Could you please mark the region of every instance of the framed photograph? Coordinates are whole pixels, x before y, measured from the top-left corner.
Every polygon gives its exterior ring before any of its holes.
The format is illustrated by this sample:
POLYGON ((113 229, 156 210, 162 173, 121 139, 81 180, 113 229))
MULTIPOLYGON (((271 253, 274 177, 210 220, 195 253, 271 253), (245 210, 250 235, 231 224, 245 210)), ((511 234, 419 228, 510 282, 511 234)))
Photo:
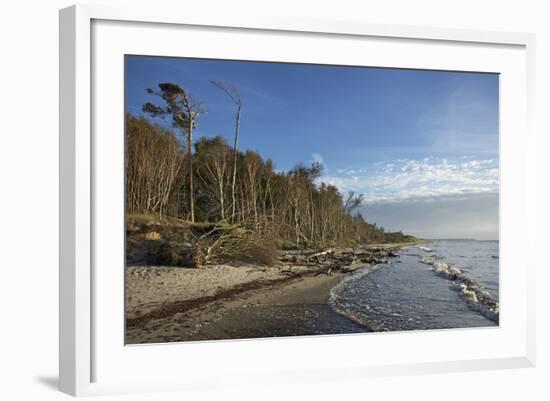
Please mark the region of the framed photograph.
POLYGON ((534 79, 534 37, 527 34, 376 25, 365 23, 202 15, 174 10, 74 6, 60 11, 60 390, 79 395, 195 389, 246 384, 318 380, 534 366, 534 324, 534 135, 531 125, 534 79))

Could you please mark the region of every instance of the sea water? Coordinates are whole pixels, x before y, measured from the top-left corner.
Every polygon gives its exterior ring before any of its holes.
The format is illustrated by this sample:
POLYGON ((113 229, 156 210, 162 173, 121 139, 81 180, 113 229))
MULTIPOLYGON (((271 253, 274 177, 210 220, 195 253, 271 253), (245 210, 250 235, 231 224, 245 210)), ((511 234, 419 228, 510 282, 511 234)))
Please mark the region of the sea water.
POLYGON ((375 331, 390 331, 498 326, 499 270, 499 241, 451 240, 440 240, 428 244, 406 247, 399 252, 399 258, 394 258, 391 263, 364 267, 346 278, 331 290, 330 305, 337 312, 375 331), (433 265, 421 262, 423 260, 437 261, 460 270, 459 281, 437 273, 433 265), (469 297, 465 295, 464 288, 459 285, 463 281, 476 288, 480 297, 469 297), (497 305, 497 313, 488 313, 483 304, 484 300, 497 305))

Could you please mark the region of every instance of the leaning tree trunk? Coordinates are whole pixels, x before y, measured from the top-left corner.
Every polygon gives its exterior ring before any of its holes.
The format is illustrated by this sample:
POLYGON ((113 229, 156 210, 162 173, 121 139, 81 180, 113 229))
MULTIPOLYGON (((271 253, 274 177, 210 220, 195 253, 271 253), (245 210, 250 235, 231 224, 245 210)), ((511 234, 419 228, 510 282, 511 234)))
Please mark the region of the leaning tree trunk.
POLYGON ((194 119, 191 113, 189 119, 188 135, 187 146, 187 150, 189 161, 189 197, 190 219, 193 224, 195 222, 194 203, 194 197, 193 168, 192 145, 193 138, 192 135, 193 125, 194 119))
POLYGON ((235 223, 235 214, 236 202, 235 189, 236 181, 237 159, 237 153, 238 139, 240 123, 240 105, 237 110, 236 121, 235 136, 234 140, 233 157, 233 166, 232 189, 232 214, 231 218, 233 223, 235 223))

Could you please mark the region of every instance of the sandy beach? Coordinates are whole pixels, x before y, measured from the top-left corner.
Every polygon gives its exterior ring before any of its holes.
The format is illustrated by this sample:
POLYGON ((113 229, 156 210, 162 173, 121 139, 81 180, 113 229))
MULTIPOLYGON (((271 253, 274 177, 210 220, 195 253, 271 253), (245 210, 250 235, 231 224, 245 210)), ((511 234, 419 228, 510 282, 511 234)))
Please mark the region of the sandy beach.
MULTIPOLYGON (((298 262, 312 259, 292 253, 281 256, 281 261, 275 266, 239 265, 211 265, 193 268, 154 266, 130 266, 126 268, 126 344, 135 344, 207 340, 350 333, 367 332, 367 328, 335 312, 328 304, 330 291, 344 278, 368 264, 358 259, 355 263, 341 265, 343 261, 348 261, 361 255, 372 263, 389 263, 388 257, 396 257, 393 252, 412 244, 383 244, 371 246, 357 252, 344 248, 333 249, 329 259, 305 265, 298 262), (333 269, 326 269, 331 266, 338 266, 333 269)), ((328 257, 322 251, 321 259, 328 257)))
POLYGON ((236 267, 222 265, 205 267, 200 269, 187 269, 163 267, 130 267, 126 271, 127 344, 152 343, 197 340, 211 340, 233 338, 256 338, 260 337, 343 333, 368 331, 365 327, 356 324, 334 312, 328 304, 329 291, 345 276, 343 274, 310 276, 306 277, 290 277, 282 273, 283 267, 262 268, 253 266, 236 267))

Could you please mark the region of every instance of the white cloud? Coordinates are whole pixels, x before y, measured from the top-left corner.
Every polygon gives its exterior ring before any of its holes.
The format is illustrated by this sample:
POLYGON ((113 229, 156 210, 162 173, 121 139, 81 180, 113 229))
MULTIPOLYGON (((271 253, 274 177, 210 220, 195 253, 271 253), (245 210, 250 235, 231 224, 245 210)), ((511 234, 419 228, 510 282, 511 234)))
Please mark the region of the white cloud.
POLYGON ((430 157, 419 160, 409 159, 401 159, 381 164, 374 165, 370 168, 351 168, 338 171, 339 175, 325 176, 319 180, 335 186, 342 192, 352 191, 364 193, 365 204, 441 199, 448 197, 455 199, 473 194, 492 193, 498 192, 499 186, 499 174, 498 161, 494 159, 471 160, 463 159, 455 161, 430 157))

